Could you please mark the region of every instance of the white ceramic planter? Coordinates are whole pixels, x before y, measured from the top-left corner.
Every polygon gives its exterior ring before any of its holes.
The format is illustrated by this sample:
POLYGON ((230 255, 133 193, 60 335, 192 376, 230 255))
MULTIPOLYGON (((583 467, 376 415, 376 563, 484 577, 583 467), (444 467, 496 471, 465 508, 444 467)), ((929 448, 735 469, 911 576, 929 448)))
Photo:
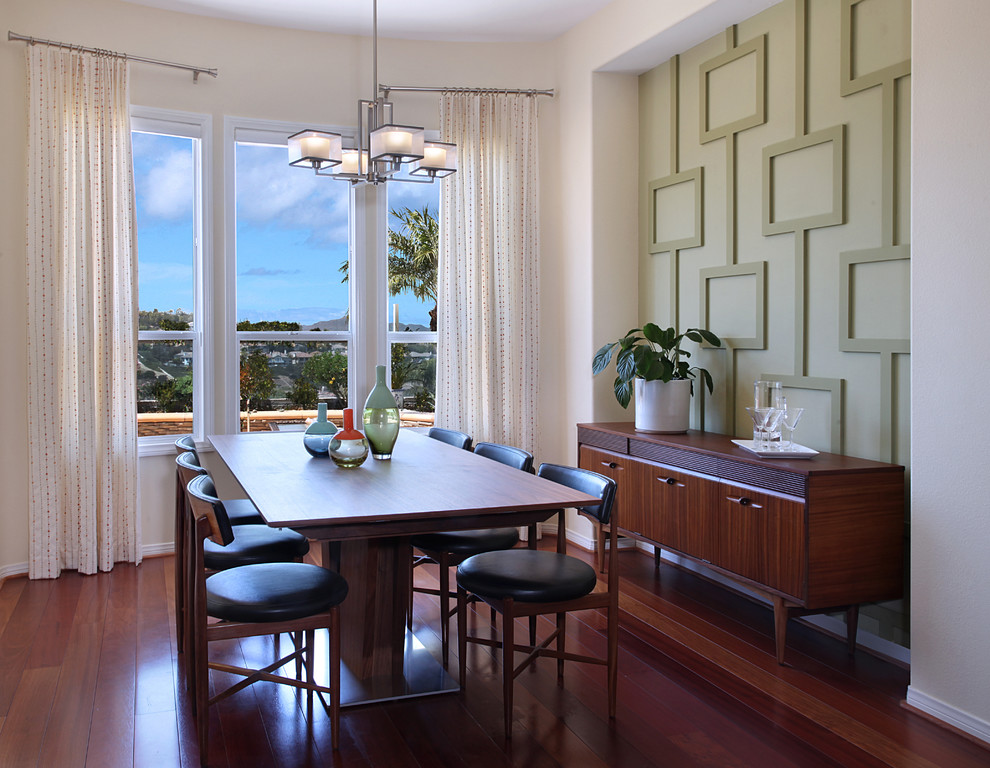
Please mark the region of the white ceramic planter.
POLYGON ((668 382, 635 379, 635 429, 639 431, 662 434, 679 433, 686 432, 689 427, 691 388, 691 380, 676 380, 668 382))

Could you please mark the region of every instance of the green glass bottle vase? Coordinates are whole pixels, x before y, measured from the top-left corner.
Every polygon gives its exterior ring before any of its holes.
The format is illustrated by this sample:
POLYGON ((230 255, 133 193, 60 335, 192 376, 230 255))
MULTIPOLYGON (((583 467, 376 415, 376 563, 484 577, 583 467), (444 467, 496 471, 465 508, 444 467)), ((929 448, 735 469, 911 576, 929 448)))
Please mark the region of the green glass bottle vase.
POLYGON ((304 434, 303 443, 306 450, 314 457, 327 457, 329 453, 329 446, 333 436, 337 431, 337 426, 327 419, 327 403, 319 403, 317 420, 309 424, 304 434))
POLYGON ((366 401, 363 414, 363 423, 365 434, 370 444, 373 459, 390 460, 398 434, 400 425, 398 406, 386 380, 387 370, 385 365, 379 365, 376 369, 376 384, 370 393, 366 401))

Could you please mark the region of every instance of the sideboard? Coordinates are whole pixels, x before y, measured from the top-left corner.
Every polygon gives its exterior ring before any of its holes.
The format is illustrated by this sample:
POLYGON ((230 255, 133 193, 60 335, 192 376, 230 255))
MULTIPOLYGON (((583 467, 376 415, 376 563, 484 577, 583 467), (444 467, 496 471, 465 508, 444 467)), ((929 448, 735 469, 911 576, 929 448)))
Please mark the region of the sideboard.
MULTIPOLYGON (((769 599, 773 603, 777 662, 783 662, 788 617, 845 610, 850 651, 855 647, 859 604, 900 598, 903 590, 904 467, 823 452, 810 459, 764 459, 734 444, 730 436, 694 431, 673 435, 638 433, 629 422, 578 424, 579 465, 615 479, 617 488, 614 520, 620 534, 654 545, 657 558, 663 549, 695 561, 769 599)), ((598 529, 599 570, 604 567, 604 530, 598 529)))

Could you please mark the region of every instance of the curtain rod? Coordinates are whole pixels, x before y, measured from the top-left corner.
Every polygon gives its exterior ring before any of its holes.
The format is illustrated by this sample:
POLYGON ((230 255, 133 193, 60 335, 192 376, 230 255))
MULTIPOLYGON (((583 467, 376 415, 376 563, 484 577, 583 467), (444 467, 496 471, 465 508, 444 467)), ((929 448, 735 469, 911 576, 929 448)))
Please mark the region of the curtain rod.
POLYGON ((519 94, 537 96, 545 96, 554 97, 554 89, 515 89, 493 88, 447 87, 390 86, 381 84, 378 89, 387 95, 389 91, 410 92, 451 92, 474 93, 488 93, 519 94))
POLYGON ((111 51, 27 36, 8 31, 8 41, 23 41, 30 45, 40 44, 95 54, 108 54, 129 60, 192 71, 194 82, 198 82, 198 77, 201 72, 216 78, 219 71, 215 68, 208 68, 149 58, 111 51))

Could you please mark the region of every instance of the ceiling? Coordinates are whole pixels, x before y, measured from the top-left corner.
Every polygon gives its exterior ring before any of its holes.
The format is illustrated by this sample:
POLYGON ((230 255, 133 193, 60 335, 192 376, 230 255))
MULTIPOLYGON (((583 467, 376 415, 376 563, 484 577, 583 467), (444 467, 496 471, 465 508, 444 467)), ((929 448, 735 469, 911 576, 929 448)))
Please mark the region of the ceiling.
MULTIPOLYGON (((440 41, 507 42, 541 41, 554 39, 610 3, 612 0, 379 0, 379 33, 382 37, 440 41)), ((371 36, 373 0, 207 0, 124 0, 133 3, 167 10, 273 26, 345 34, 371 36)))

